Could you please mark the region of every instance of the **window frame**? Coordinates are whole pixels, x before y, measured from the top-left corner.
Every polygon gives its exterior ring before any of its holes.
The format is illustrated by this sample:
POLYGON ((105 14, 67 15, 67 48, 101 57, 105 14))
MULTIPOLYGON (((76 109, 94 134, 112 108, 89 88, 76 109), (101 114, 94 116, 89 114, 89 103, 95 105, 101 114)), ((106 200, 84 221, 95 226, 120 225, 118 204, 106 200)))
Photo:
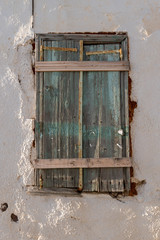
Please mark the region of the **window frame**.
MULTIPOLYGON (((128 79, 128 72, 130 68, 129 64, 128 55, 128 37, 126 33, 121 34, 61 34, 36 34, 36 60, 35 65, 36 77, 36 81, 41 81, 41 77, 37 77, 39 72, 52 71, 76 71, 80 72, 80 74, 84 71, 120 71, 121 77, 128 79), (43 62, 43 53, 42 43, 44 39, 55 40, 62 40, 66 39, 71 40, 76 40, 88 42, 115 43, 121 43, 123 40, 122 52, 126 52, 122 56, 121 61, 117 62, 88 62, 88 64, 82 60, 81 56, 79 61, 69 62, 65 61, 59 62, 43 62)), ((83 186, 82 177, 82 168, 114 168, 121 167, 129 169, 132 165, 129 151, 126 157, 118 158, 82 158, 82 154, 79 154, 79 158, 71 158, 63 159, 65 158, 57 159, 45 159, 41 158, 33 160, 33 165, 35 169, 39 169, 70 168, 79 168, 79 190, 82 190, 83 186)), ((128 186, 130 185, 128 182, 128 186)), ((129 121, 129 119, 126 120, 129 121)), ((129 140, 128 143, 129 146, 129 140)))

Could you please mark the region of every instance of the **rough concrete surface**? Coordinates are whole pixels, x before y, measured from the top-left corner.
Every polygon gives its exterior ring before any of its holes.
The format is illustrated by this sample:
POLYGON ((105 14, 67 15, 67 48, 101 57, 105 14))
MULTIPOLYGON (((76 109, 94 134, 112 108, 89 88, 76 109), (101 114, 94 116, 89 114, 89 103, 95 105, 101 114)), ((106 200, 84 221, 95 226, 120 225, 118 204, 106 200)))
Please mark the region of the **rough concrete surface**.
POLYGON ((60 240, 64 239, 111 240, 160 240, 160 189, 159 184, 160 160, 159 162, 160 150, 159 144, 160 136, 160 113, 159 109, 160 99, 160 2, 156 0, 112 0, 53 0, 35 0, 35 10, 34 29, 32 29, 32 7, 31 0, 0 0, 0 97, 0 114, 1 118, 0 143, 0 164, 1 168, 0 181, 0 204, 7 203, 8 207, 5 212, 0 211, 0 240, 60 240), (82 197, 66 197, 54 195, 46 196, 34 196, 26 193, 26 185, 33 184, 34 173, 30 161, 34 154, 32 143, 34 136, 32 129, 32 119, 35 115, 35 96, 34 75, 32 69, 33 58, 31 41, 34 37, 34 33, 61 32, 97 32, 104 31, 108 32, 119 31, 128 32, 130 48, 130 59, 131 67, 130 76, 132 80, 132 99, 138 103, 132 124, 133 163, 136 179, 146 179, 146 184, 138 188, 138 195, 134 197, 126 197, 120 202, 106 194, 82 194, 82 197), (18 221, 11 220, 11 216, 17 216, 18 221))

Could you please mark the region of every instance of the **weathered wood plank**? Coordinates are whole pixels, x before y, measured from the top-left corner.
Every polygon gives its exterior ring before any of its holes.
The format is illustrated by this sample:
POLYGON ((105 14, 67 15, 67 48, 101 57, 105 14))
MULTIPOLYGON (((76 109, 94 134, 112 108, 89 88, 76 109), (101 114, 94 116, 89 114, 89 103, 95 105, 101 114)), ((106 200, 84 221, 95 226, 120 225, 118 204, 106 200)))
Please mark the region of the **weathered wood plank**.
MULTIPOLYGON (((81 158, 82 158, 82 106, 83 90, 83 72, 80 72, 79 79, 79 106, 78 113, 79 111, 78 118, 79 119, 78 122, 79 129, 78 144, 78 157, 81 158)), ((81 191, 82 191, 83 187, 83 170, 81 167, 79 170, 79 181, 78 190, 81 191)), ((79 60, 82 61, 83 61, 83 40, 80 40, 80 53, 79 60)))
POLYGON ((70 158, 64 159, 66 158, 61 158, 59 159, 38 159, 33 161, 33 164, 34 168, 39 169, 66 168, 113 168, 130 167, 132 166, 131 159, 129 158, 70 158))
POLYGON ((106 61, 68 61, 44 61, 42 62, 36 62, 35 65, 35 71, 38 72, 50 72, 55 71, 53 72, 64 71, 129 71, 129 62, 127 61, 108 62, 106 61))
MULTIPOLYGON (((102 72, 101 78, 102 84, 101 88, 102 94, 101 92, 102 98, 101 105, 104 106, 102 113, 100 131, 101 135, 100 140, 100 157, 122 157, 121 154, 122 150, 122 146, 121 142, 122 136, 118 134, 118 130, 121 129, 120 96, 120 72, 102 72)), ((119 186, 119 182, 123 182, 123 168, 112 168, 108 169, 104 168, 100 170, 100 192, 118 192, 124 190, 124 184, 119 186)), ((120 60, 121 55, 111 54, 103 55, 103 60, 114 61, 116 62, 120 60)), ((113 50, 113 51, 121 49, 119 44, 115 44, 106 46, 110 51, 113 50)))
MULTIPOLYGON (((41 72, 39 73, 39 77, 36 82, 38 92, 37 93, 37 103, 38 107, 37 110, 38 110, 36 114, 36 121, 42 123, 43 119, 43 103, 44 99, 43 96, 44 78, 44 74, 45 73, 41 72), (41 81, 38 81, 39 80, 41 81)), ((41 124, 40 123, 39 130, 37 133, 37 142, 38 143, 37 150, 38 148, 37 156, 40 156, 38 157, 43 158, 43 137, 42 139, 43 133, 43 125, 41 124)), ((37 55, 38 58, 41 62, 43 59, 43 52, 42 48, 43 42, 40 38, 39 43, 40 52, 37 55)), ((36 172, 37 185, 39 186, 39 180, 42 173, 41 169, 40 171, 36 172)))
MULTIPOLYGON (((102 112, 101 97, 101 80, 102 82, 101 76, 102 72, 84 72, 84 83, 83 106, 83 127, 84 131, 83 138, 83 157, 86 158, 99 158, 100 156, 100 146, 99 142, 100 136, 99 125, 101 124, 100 121, 100 116, 102 112)), ((87 191, 94 191, 98 192, 99 190, 99 168, 93 168, 89 169, 84 169, 84 190, 87 191)), ((88 52, 96 52, 102 50, 103 50, 103 45, 85 45, 84 47, 84 51, 85 60, 88 61, 95 61, 99 60, 100 62, 103 55, 99 56, 100 55, 86 55, 85 53, 88 52)))
POLYGON ((57 187, 49 188, 44 188, 40 189, 37 187, 34 186, 30 186, 26 188, 26 192, 29 194, 44 196, 49 195, 56 195, 60 196, 60 195, 67 197, 82 197, 82 195, 81 194, 77 192, 77 189, 73 189, 69 188, 70 189, 64 188, 55 188, 57 187))
POLYGON ((127 36, 128 35, 124 33, 114 34, 108 34, 104 33, 100 34, 56 34, 52 33, 54 34, 36 34, 37 37, 40 37, 45 40, 58 40, 56 41, 63 40, 83 40, 85 43, 85 41, 90 42, 90 41, 95 43, 100 41, 104 43, 119 43, 123 41, 127 36))
MULTIPOLYGON (((42 97, 43 95, 43 100, 41 103, 38 95, 37 101, 38 107, 40 104, 40 109, 42 109, 42 118, 39 118, 40 111, 37 112, 38 120, 37 118, 38 124, 37 122, 38 127, 37 131, 39 135, 39 141, 43 142, 43 152, 40 158, 61 158, 78 157, 77 149, 78 143, 78 133, 77 129, 78 123, 78 90, 79 72, 47 72, 43 73, 36 73, 44 75, 42 97), (42 131, 40 135, 40 126, 43 126, 42 131)), ((39 182, 39 178, 40 174, 42 174, 44 186, 48 188, 55 187, 62 187, 77 188, 78 184, 78 169, 41 169, 37 177, 37 182, 39 182)), ((44 61, 57 61, 64 60, 62 61, 71 60, 69 61, 79 60, 79 53, 74 53, 74 56, 70 51, 65 52, 57 51, 53 49, 52 51, 43 51, 43 55, 44 61)), ((79 49, 79 44, 72 41, 65 41, 58 42, 60 41, 43 41, 43 46, 51 48, 74 48, 79 49)), ((38 85, 37 93, 39 93, 39 86, 41 83, 37 81, 38 85)), ((39 154, 39 149, 37 149, 39 154)))
MULTIPOLYGON (((122 128, 124 129, 124 133, 122 137, 123 147, 124 148, 122 154, 123 157, 130 157, 130 152, 129 133, 129 104, 128 85, 128 72, 121 72, 121 104, 122 122, 122 128)), ((130 168, 124 168, 123 170, 124 174, 125 188, 126 192, 130 190, 130 168)), ((128 60, 128 40, 126 37, 126 39, 122 41, 121 46, 122 49, 124 54, 123 55, 123 59, 121 59, 125 61, 128 60)))

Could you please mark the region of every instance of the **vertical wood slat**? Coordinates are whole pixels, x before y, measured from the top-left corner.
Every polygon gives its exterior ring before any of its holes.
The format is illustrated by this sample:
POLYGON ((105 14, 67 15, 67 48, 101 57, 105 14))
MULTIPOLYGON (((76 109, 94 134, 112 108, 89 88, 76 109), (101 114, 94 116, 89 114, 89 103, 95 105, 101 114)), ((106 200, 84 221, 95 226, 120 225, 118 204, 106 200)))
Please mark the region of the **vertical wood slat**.
MULTIPOLYGON (((82 105, 83 89, 83 72, 80 72, 79 79, 79 121, 78 123, 79 127, 79 131, 78 146, 78 157, 81 158, 82 158, 82 105)), ((82 191, 83 185, 83 170, 81 167, 79 170, 79 183, 78 190, 81 191, 82 191)), ((81 58, 78 60, 83 61, 83 40, 80 40, 80 54, 79 58, 81 58)))
MULTIPOLYGON (((39 122, 42 123, 43 121, 43 75, 45 74, 41 73, 40 74, 40 101, 39 106, 40 104, 39 115, 39 122)), ((40 156, 43 157, 43 141, 42 134, 41 136, 43 129, 42 129, 43 127, 41 123, 40 128, 40 148, 39 153, 40 151, 40 156)), ((43 44, 41 41, 40 48, 40 61, 43 61, 43 50, 42 46, 43 44)))
MULTIPOLYGON (((124 135, 123 140, 125 137, 124 143, 125 141, 125 147, 124 156, 126 157, 130 157, 130 151, 129 134, 129 101, 128 84, 128 72, 125 72, 121 73, 121 78, 124 80, 120 82, 124 84, 121 87, 121 91, 123 91, 123 103, 121 108, 124 109, 124 118, 123 123, 124 121, 124 126, 125 132, 124 130, 124 135)), ((130 190, 130 168, 125 168, 123 169, 124 173, 125 185, 125 190, 128 191, 130 190)), ((128 38, 124 39, 121 44, 123 53, 123 60, 125 61, 127 60, 128 62, 128 38)))
MULTIPOLYGON (((50 139, 51 141, 48 141, 48 137, 46 133, 46 126, 49 121, 51 121, 51 115, 53 114, 53 110, 51 101, 50 96, 50 87, 52 83, 52 80, 51 73, 48 73, 44 72, 44 76, 43 95, 43 158, 47 158, 51 156, 52 157, 52 140, 50 139)), ((48 188, 52 186, 52 170, 48 169, 46 170, 42 170, 43 181, 43 186, 48 188)), ((49 59, 50 60, 52 59, 51 52, 48 52, 44 51, 43 48, 43 46, 51 46, 51 42, 47 43, 46 41, 43 41, 43 45, 40 50, 40 58, 41 56, 41 51, 43 50, 43 59, 44 61, 49 59)))
MULTIPOLYGON (((97 72, 93 73, 94 72, 84 72, 84 81, 83 102, 83 158, 88 157, 99 157, 98 131, 97 127, 98 123, 97 112, 98 112, 99 104, 98 105, 99 97, 98 93, 99 87, 99 81, 96 81, 97 77, 97 72)), ((98 180, 99 170, 97 169, 84 169, 84 191, 98 191, 99 187, 98 180)), ((97 50, 97 46, 89 45, 91 46, 85 45, 84 46, 84 59, 85 61, 89 61, 96 60, 96 56, 87 56, 86 53, 88 51, 95 51, 97 50)))
MULTIPOLYGON (((95 133, 94 142, 88 139, 83 139, 83 141, 88 141, 87 146, 83 146, 85 153, 86 148, 89 154, 82 157, 93 157, 93 155, 91 154, 96 154, 96 157, 117 157, 121 155, 121 149, 118 148, 117 143, 121 144, 121 136, 118 135, 118 131, 121 126, 120 119, 120 88, 119 73, 92 73, 84 73, 85 80, 84 81, 85 86, 84 89, 84 103, 88 108, 87 110, 84 104, 84 114, 90 118, 82 120, 88 124, 88 126, 92 126, 93 122, 97 128, 93 127, 93 130, 89 127, 89 132, 91 131, 95 133), (103 133, 107 126, 109 131, 111 131, 111 134, 107 133, 103 133), (91 79, 91 81, 87 87, 87 79, 91 79), (90 106, 94 105, 93 110, 90 106), (91 149, 95 150, 92 153, 91 149), (93 91, 92 88, 92 83, 93 85, 93 91), (113 113, 111 114, 111 109, 113 113), (112 134, 114 136, 111 138, 112 134), (93 80, 94 77, 95 83, 93 80), (96 101, 97 103, 97 108, 96 105, 96 101), (114 91, 118 91, 115 93, 114 91), (106 115, 104 114, 106 111, 106 115), (108 142, 107 144, 106 139, 108 142)), ((99 191, 99 187, 101 192, 110 191, 118 191, 122 191, 123 181, 123 169, 111 169, 85 169, 84 171, 85 191, 99 191)), ((98 56, 93 56, 86 60, 97 61, 105 61, 103 60, 113 61, 113 55, 108 60, 108 56, 100 56, 96 55, 98 56)), ((90 51, 102 51, 104 46, 100 46, 97 50, 97 46, 85 46, 90 48, 90 51)), ((114 56, 114 61, 118 61, 119 59, 114 56)), ((83 136, 85 138, 88 136, 83 136)), ((116 46, 119 48, 119 45, 116 46)))
MULTIPOLYGON (((108 151, 109 156, 116 157, 121 157, 122 153, 122 139, 121 135, 118 134, 118 130, 121 129, 120 98, 120 73, 116 72, 108 72, 107 77, 108 84, 104 83, 105 85, 103 89, 107 90, 106 97, 104 93, 103 95, 105 100, 106 111, 106 115, 103 117, 105 117, 102 121, 107 123, 105 124, 110 126, 110 132, 107 138, 106 147, 103 143, 103 148, 108 148, 108 146, 110 146, 110 150, 109 148, 108 151)), ((121 192, 124 190, 123 177, 123 168, 113 168, 107 169, 101 169, 100 175, 100 179, 101 183, 100 184, 102 193, 103 192, 121 192)), ((108 57, 108 61, 119 61, 119 56, 109 54, 108 57)), ((121 47, 117 44, 115 44, 115 48, 113 49, 118 49, 121 47)), ((100 157, 104 156, 106 155, 100 155, 102 156, 100 157)))
MULTIPOLYGON (((39 153, 38 155, 43 158, 43 123, 42 125, 43 119, 43 92, 44 78, 44 74, 42 71, 39 75, 40 80, 39 87, 39 108, 38 117, 38 121, 40 124, 39 129, 40 127, 39 132, 39 153)), ((40 39, 39 43, 40 53, 38 57, 40 61, 43 61, 43 50, 42 45, 43 47, 43 41, 40 39)), ((39 184, 39 180, 42 173, 41 169, 40 171, 39 169, 37 176, 38 186, 39 184)))
MULTIPOLYGON (((103 94, 104 98, 104 105, 107 107, 102 120, 108 127, 109 125, 109 132, 110 132, 107 137, 107 140, 106 145, 103 144, 104 140, 102 139, 103 140, 102 145, 104 149, 110 147, 107 151, 109 155, 115 157, 119 157, 121 154, 121 149, 118 147, 121 147, 121 139, 118 135, 117 133, 119 128, 120 128, 120 98, 119 94, 120 88, 119 73, 117 72, 108 72, 107 77, 107 82, 109 83, 104 82, 104 87, 102 88, 106 90, 106 95, 105 93, 103 94)), ((122 169, 116 169, 113 168, 109 169, 101 169, 100 176, 100 181, 101 191, 104 192, 106 191, 113 192, 118 190, 118 180, 121 179, 123 180, 123 176, 121 170, 122 169)), ((120 56, 109 54, 107 58, 108 58, 108 61, 118 61, 120 56)), ((114 49, 120 49, 119 44, 115 44, 114 49)), ((103 151, 101 157, 104 156, 105 152, 106 151, 103 151)))
MULTIPOLYGON (((78 146, 78 139, 76 135, 76 130, 78 123, 78 88, 77 86, 79 73, 75 72, 74 73, 66 72, 48 72, 44 74, 44 91, 43 122, 44 120, 43 143, 44 147, 43 158, 63 158, 78 157, 77 153, 76 146, 78 146)), ((78 169, 48 169, 42 170, 44 181, 44 187, 64 187, 77 188, 78 184, 78 169)), ((45 61, 66 60, 78 60, 77 53, 73 55, 69 52, 46 51, 44 50, 45 61)), ((44 45, 48 47, 55 47, 53 46, 61 47, 65 46, 68 47, 77 44, 72 41, 53 41, 44 41, 44 45)))
MULTIPOLYGON (((38 158, 39 154, 38 154, 39 152, 39 136, 37 128, 37 124, 39 112, 39 106, 38 102, 39 96, 39 73, 35 72, 35 78, 36 94, 36 112, 35 129, 35 138, 36 142, 35 140, 36 146, 36 155, 38 158)), ((39 60, 38 56, 39 44, 39 39, 37 36, 35 39, 35 60, 37 61, 39 60)), ((34 184, 37 185, 38 185, 38 176, 39 170, 35 169, 35 175, 34 184)))

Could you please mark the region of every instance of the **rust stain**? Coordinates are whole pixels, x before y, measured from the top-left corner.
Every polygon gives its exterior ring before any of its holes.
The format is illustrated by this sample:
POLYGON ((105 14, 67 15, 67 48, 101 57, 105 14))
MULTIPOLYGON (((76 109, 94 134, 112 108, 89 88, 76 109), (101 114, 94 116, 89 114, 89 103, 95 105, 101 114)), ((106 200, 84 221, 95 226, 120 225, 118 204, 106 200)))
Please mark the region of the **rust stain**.
POLYGON ((43 61, 43 46, 41 44, 40 49, 40 61, 43 61))
POLYGON ((90 52, 86 52, 86 55, 91 55, 104 54, 117 53, 119 53, 121 57, 122 52, 120 48, 119 50, 108 50, 104 51, 106 50, 102 51, 96 51, 90 52))
MULTIPOLYGON (((131 130, 131 122, 133 121, 134 113, 135 108, 137 108, 137 102, 132 100, 131 100, 132 84, 132 80, 129 75, 128 82, 128 86, 129 102, 129 130, 130 138, 129 136, 130 144, 130 156, 131 158, 133 153, 132 151, 132 147, 131 130)), ((138 194, 136 188, 136 183, 132 182, 129 184, 131 184, 131 188, 129 192, 129 196, 134 196, 138 194)), ((134 177, 134 170, 132 166, 130 169, 130 177, 134 177)))
POLYGON ((43 187, 43 178, 41 173, 39 180, 39 185, 40 187, 38 188, 42 189, 43 187))
POLYGON ((69 48, 55 47, 44 47, 43 45, 43 50, 49 50, 62 51, 66 51, 77 52, 77 48, 69 48))
MULTIPOLYGON (((36 142, 35 144, 35 139, 33 139, 30 149, 30 163, 31 161, 33 148, 35 148, 36 142)), ((32 118, 33 121, 32 126, 32 130, 34 133, 34 138, 35 136, 35 129, 34 120, 36 119, 32 118)))
POLYGON ((129 102, 129 124, 130 140, 130 157, 132 157, 132 147, 131 132, 131 122, 133 121, 134 113, 135 108, 137 108, 137 102, 132 100, 131 99, 132 85, 132 81, 130 77, 128 79, 128 86, 129 102))
MULTIPOLYGON (((31 41, 32 49, 32 53, 35 54, 35 39, 33 39, 32 43, 31 41)), ((32 71, 35 76, 35 65, 31 64, 33 65, 30 67, 32 67, 32 71)))
POLYGON ((32 50, 34 53, 35 49, 35 39, 33 39, 32 43, 31 41, 32 46, 32 50))
POLYGON ((36 66, 32 65, 32 71, 35 76, 35 67, 36 66))
POLYGON ((120 60, 124 59, 123 58, 123 55, 122 48, 119 49, 120 56, 120 60))
MULTIPOLYGON (((132 182, 131 183, 131 188, 129 192, 129 196, 134 196, 138 194, 136 188, 136 183, 132 182)), ((132 166, 130 169, 130 177, 133 177, 134 175, 134 170, 132 166)))
POLYGON ((33 140, 32 145, 33 148, 35 148, 35 140, 33 140))
MULTIPOLYGON (((137 107, 137 102, 132 100, 131 101, 132 85, 132 80, 130 76, 128 78, 128 90, 129 106, 129 138, 130 152, 130 156, 131 158, 133 153, 132 149, 132 145, 131 130, 131 124, 133 120, 134 115, 134 111, 137 107)), ((131 183, 131 178, 134 177, 134 171, 133 167, 130 167, 130 186, 131 186, 130 190, 128 194, 130 196, 134 196, 138 194, 137 191, 136 187, 136 183, 132 182, 131 183)), ((128 40, 128 60, 129 58, 130 53, 129 50, 129 38, 128 40)))

